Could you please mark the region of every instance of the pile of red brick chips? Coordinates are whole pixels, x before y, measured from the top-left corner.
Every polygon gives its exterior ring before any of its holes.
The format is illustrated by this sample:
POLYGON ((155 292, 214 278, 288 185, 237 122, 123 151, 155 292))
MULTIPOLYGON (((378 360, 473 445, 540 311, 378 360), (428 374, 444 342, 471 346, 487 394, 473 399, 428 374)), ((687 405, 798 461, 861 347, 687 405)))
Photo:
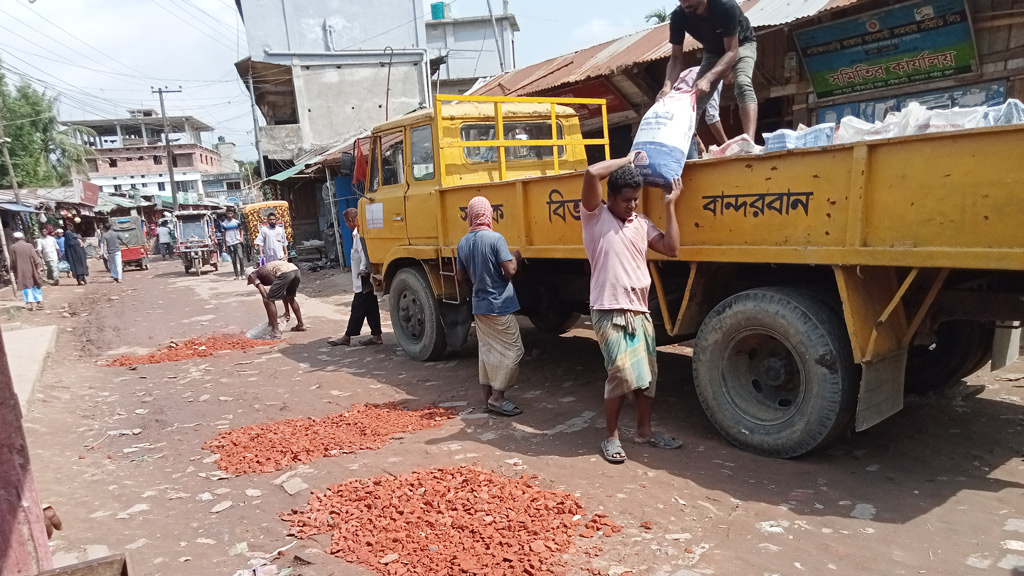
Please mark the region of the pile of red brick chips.
POLYGON ((580 529, 592 536, 595 528, 603 527, 608 537, 622 528, 599 513, 588 521, 583 518, 584 506, 574 495, 562 491, 542 489, 535 485, 535 476, 524 475, 515 479, 469 466, 417 470, 400 476, 379 476, 368 479, 355 479, 329 486, 326 492, 314 491, 306 508, 281 515, 299 539, 318 534, 332 533, 331 553, 350 562, 359 564, 382 575, 395 576, 418 574, 434 576, 464 574, 495 576, 565 574, 567 570, 563 555, 575 551, 574 539, 580 529))
POLYGON ((393 402, 380 405, 356 404, 348 411, 320 418, 300 418, 253 425, 220 432, 215 438, 205 443, 202 448, 220 455, 218 466, 226 472, 233 474, 275 472, 295 463, 308 463, 316 458, 332 456, 364 450, 376 450, 388 443, 392 436, 437 427, 455 415, 445 408, 431 407, 415 410, 407 410, 393 402))
POLYGON ((220 334, 202 338, 193 338, 180 343, 172 342, 167 346, 155 352, 142 355, 124 355, 105 362, 104 366, 121 367, 179 361, 212 356, 215 352, 231 350, 243 350, 278 344, 281 340, 257 340, 248 338, 243 335, 220 334))

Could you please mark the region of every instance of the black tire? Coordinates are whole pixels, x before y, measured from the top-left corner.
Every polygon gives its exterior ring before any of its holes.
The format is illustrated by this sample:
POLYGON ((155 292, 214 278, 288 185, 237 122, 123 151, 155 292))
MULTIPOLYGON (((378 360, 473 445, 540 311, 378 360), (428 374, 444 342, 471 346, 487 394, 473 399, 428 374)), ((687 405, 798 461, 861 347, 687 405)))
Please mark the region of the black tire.
POLYGON ((581 315, 571 310, 563 310, 559 311, 547 311, 539 313, 531 313, 528 317, 533 326, 543 333, 555 335, 562 335, 573 329, 581 315))
POLYGON ((403 350, 412 358, 419 361, 428 361, 436 359, 443 355, 447 347, 447 340, 439 312, 439 306, 425 272, 417 267, 407 267, 398 271, 391 285, 390 296, 391 319, 396 337, 403 350))
POLYGON ((908 355, 905 377, 905 391, 915 393, 924 393, 941 387, 949 383, 958 381, 978 371, 990 361, 995 329, 980 322, 968 320, 950 320, 939 324, 936 330, 936 343, 929 345, 911 346, 908 355))
POLYGON ((822 447, 848 427, 854 414, 859 383, 845 324, 832 308, 816 297, 803 291, 784 288, 760 288, 736 294, 715 307, 700 327, 694 348, 694 378, 698 397, 709 418, 723 436, 738 447, 763 455, 784 458, 796 457, 822 447))

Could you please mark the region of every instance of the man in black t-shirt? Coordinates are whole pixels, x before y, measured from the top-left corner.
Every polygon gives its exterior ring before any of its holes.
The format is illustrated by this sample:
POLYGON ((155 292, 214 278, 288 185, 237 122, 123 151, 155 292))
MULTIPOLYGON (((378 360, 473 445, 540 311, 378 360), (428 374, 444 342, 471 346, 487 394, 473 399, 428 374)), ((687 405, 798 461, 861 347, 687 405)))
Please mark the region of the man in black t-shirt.
POLYGON ((703 58, 694 87, 698 97, 697 118, 701 117, 711 97, 731 69, 733 73, 735 94, 740 110, 741 120, 744 132, 754 140, 757 121, 757 101, 752 82, 752 76, 756 55, 756 45, 755 36, 748 20, 735 0, 679 0, 680 6, 672 12, 670 20, 670 40, 672 52, 667 68, 665 82, 658 99, 669 93, 683 69, 683 45, 686 33, 703 45, 703 58))

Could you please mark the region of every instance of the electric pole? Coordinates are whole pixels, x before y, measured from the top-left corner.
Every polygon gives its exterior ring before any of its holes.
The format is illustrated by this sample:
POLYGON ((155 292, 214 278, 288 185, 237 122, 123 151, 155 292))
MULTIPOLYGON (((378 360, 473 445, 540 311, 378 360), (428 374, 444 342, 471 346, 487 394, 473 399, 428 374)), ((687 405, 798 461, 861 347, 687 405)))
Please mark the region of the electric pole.
MULTIPOLYGON (((16 203, 21 204, 19 191, 12 163, 9 156, 8 149, 8 145, 9 139, 5 138, 4 134, 2 121, 0 121, 0 146, 3 150, 3 155, 10 175, 16 203)), ((7 246, 6 237, 1 220, 0 222, 0 247, 3 251, 2 258, 8 273, 10 273, 12 294, 17 295, 17 292, 10 263, 10 253, 7 246)))
POLYGON ((164 94, 169 93, 179 93, 183 90, 169 90, 165 88, 160 88, 151 91, 155 93, 159 94, 161 113, 163 123, 164 137, 167 160, 167 165, 172 196, 173 209, 176 213, 179 209, 178 195, 174 177, 173 154, 169 137, 169 129, 165 109, 164 98, 164 94))
POLYGON ((2 120, 0 122, 0 146, 3 150, 3 155, 10 177, 16 203, 21 203, 20 193, 12 163, 9 156, 8 147, 9 139, 5 138, 2 120))
POLYGON ((250 64, 250 71, 247 79, 251 100, 251 107, 253 119, 254 131, 254 141, 258 156, 258 161, 260 170, 261 180, 266 180, 267 176, 261 146, 259 131, 259 126, 252 75, 250 64))

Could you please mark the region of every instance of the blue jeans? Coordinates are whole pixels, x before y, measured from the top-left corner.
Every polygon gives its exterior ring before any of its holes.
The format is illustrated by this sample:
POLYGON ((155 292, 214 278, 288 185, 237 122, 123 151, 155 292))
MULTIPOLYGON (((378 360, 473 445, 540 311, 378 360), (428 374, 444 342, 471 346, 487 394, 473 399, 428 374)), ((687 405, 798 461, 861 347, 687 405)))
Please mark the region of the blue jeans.
POLYGON ((112 254, 108 253, 107 261, 111 276, 116 280, 120 280, 122 276, 122 261, 121 254, 119 251, 112 254))

